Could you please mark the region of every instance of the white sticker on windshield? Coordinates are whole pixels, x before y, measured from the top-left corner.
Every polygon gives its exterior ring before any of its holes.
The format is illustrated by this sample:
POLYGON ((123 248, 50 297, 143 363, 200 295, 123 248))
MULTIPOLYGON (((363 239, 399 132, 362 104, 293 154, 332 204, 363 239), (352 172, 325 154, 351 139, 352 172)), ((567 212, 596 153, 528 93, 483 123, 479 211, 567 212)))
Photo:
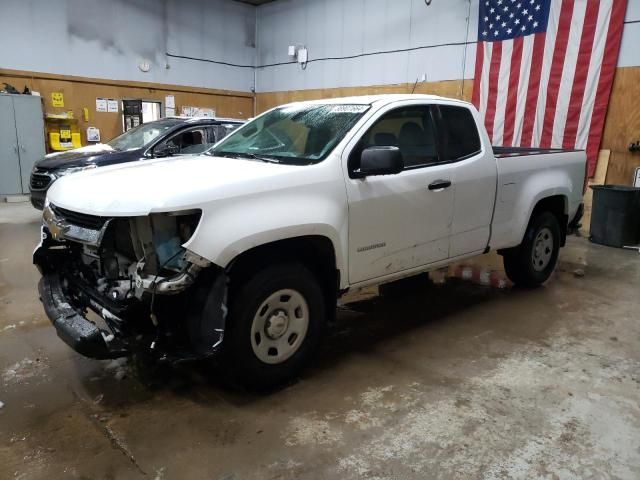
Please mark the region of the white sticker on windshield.
POLYGON ((334 105, 329 107, 329 111, 333 113, 361 113, 367 110, 368 105, 334 105))

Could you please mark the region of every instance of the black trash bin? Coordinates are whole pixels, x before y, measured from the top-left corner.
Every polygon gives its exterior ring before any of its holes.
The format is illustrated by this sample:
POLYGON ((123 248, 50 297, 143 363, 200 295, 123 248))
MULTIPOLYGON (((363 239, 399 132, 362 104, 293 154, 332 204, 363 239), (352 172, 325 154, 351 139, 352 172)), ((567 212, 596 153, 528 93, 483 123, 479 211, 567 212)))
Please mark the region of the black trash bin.
POLYGON ((591 187, 593 191, 593 198, 590 231, 590 240, 595 243, 616 247, 631 246, 640 244, 640 188, 616 185, 597 185, 591 187))

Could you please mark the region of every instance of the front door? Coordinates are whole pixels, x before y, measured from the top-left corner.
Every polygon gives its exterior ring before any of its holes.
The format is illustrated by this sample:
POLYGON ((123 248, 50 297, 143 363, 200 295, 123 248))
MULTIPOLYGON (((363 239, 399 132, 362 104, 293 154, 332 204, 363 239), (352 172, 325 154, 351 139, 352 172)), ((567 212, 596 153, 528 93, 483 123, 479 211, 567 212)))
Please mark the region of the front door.
POLYGON ((347 191, 349 202, 349 282, 353 284, 387 276, 447 259, 449 255, 449 246, 454 200, 454 186, 452 182, 452 165, 440 163, 431 106, 411 102, 406 106, 387 110, 370 122, 366 130, 351 150, 346 149, 347 169, 351 172, 358 168, 360 155, 363 149, 370 146, 397 146, 403 155, 405 170, 395 175, 370 176, 363 179, 347 178, 347 191))

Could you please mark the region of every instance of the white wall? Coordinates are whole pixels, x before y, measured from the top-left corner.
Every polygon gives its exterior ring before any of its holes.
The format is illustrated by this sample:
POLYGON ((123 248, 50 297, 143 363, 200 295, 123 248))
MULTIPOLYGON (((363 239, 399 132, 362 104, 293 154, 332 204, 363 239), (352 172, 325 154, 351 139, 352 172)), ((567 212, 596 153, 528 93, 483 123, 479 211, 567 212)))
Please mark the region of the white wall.
POLYGON ((251 68, 239 68, 198 61, 166 57, 165 52, 185 56, 218 60, 239 64, 255 65, 255 7, 227 0, 2 0, 0 14, 0 68, 4 68, 120 80, 142 81, 244 91, 252 90, 255 71, 251 68), (144 58, 152 64, 149 73, 142 73, 137 66, 144 58))
POLYGON ((640 0, 629 0, 628 2, 620 52, 618 62, 618 67, 635 66, 640 66, 640 0))
MULTIPOLYGON (((438 0, 434 0, 430 6, 426 6, 424 0, 279 0, 258 8, 258 65, 288 62, 287 46, 291 44, 304 45, 309 49, 309 58, 336 57, 355 55, 383 50, 394 50, 477 40, 478 0, 438 0), (467 29, 467 14, 471 12, 467 29)), ((429 81, 462 79, 462 68, 465 46, 438 46, 433 48, 339 60, 331 60, 309 63, 304 71, 295 64, 258 68, 257 91, 269 91, 375 85, 395 83, 412 83, 425 72, 429 81)), ((640 22, 625 25, 618 66, 640 65, 640 22)), ((472 78, 475 59, 475 44, 467 47, 464 78, 472 78)), ((626 21, 640 20, 640 0, 629 0, 626 21)))
MULTIPOLYGON (((424 0, 280 0, 258 8, 258 64, 262 65, 288 61, 287 48, 288 44, 305 45, 311 58, 351 56, 371 52, 475 41, 477 26, 478 0, 472 0, 470 10, 468 0, 434 0, 431 6, 426 6, 424 0), (471 15, 467 37, 467 13, 471 15)), ((345 60, 331 60, 309 63, 303 72, 298 65, 259 68, 257 91, 288 90, 412 82, 426 72, 428 81, 462 78, 464 45, 456 45, 369 56, 345 60)), ((466 77, 472 76, 476 47, 470 44, 467 48, 466 77)))
MULTIPOLYGON (((168 58, 165 53, 250 66, 288 62, 287 46, 291 44, 308 46, 310 58, 339 57, 382 51, 413 48, 417 50, 309 63, 305 71, 295 64, 259 68, 256 73, 258 91, 276 91, 413 82, 425 73, 428 81, 462 78, 465 46, 444 44, 471 42, 466 48, 465 78, 473 78, 477 24, 478 0, 438 0, 427 7, 423 0, 279 0, 258 8, 228 0, 2 0, 0 14, 0 68, 24 70, 122 80, 130 80, 246 91, 254 88, 254 70, 180 58, 168 58), (143 58, 151 62, 151 71, 142 73, 137 66, 143 58), (256 48, 256 17, 258 35, 256 48)), ((626 23, 618 66, 640 66, 640 23, 626 23)), ((626 21, 640 20, 640 0, 629 0, 626 21)))

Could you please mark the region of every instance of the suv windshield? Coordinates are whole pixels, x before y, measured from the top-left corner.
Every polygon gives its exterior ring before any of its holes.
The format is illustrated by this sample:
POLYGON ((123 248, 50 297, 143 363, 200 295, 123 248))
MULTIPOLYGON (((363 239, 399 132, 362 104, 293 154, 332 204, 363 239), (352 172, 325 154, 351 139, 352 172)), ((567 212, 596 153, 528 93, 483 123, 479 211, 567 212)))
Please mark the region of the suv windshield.
POLYGON ((235 157, 245 157, 290 164, 311 164, 321 162, 342 139, 347 132, 369 108, 369 105, 346 104, 328 104, 322 105, 294 104, 275 109, 257 118, 229 136, 207 153, 211 155, 235 157))
POLYGON ((182 122, 178 119, 166 119, 143 124, 128 131, 106 143, 116 150, 122 151, 136 149, 144 147, 161 135, 182 122))

